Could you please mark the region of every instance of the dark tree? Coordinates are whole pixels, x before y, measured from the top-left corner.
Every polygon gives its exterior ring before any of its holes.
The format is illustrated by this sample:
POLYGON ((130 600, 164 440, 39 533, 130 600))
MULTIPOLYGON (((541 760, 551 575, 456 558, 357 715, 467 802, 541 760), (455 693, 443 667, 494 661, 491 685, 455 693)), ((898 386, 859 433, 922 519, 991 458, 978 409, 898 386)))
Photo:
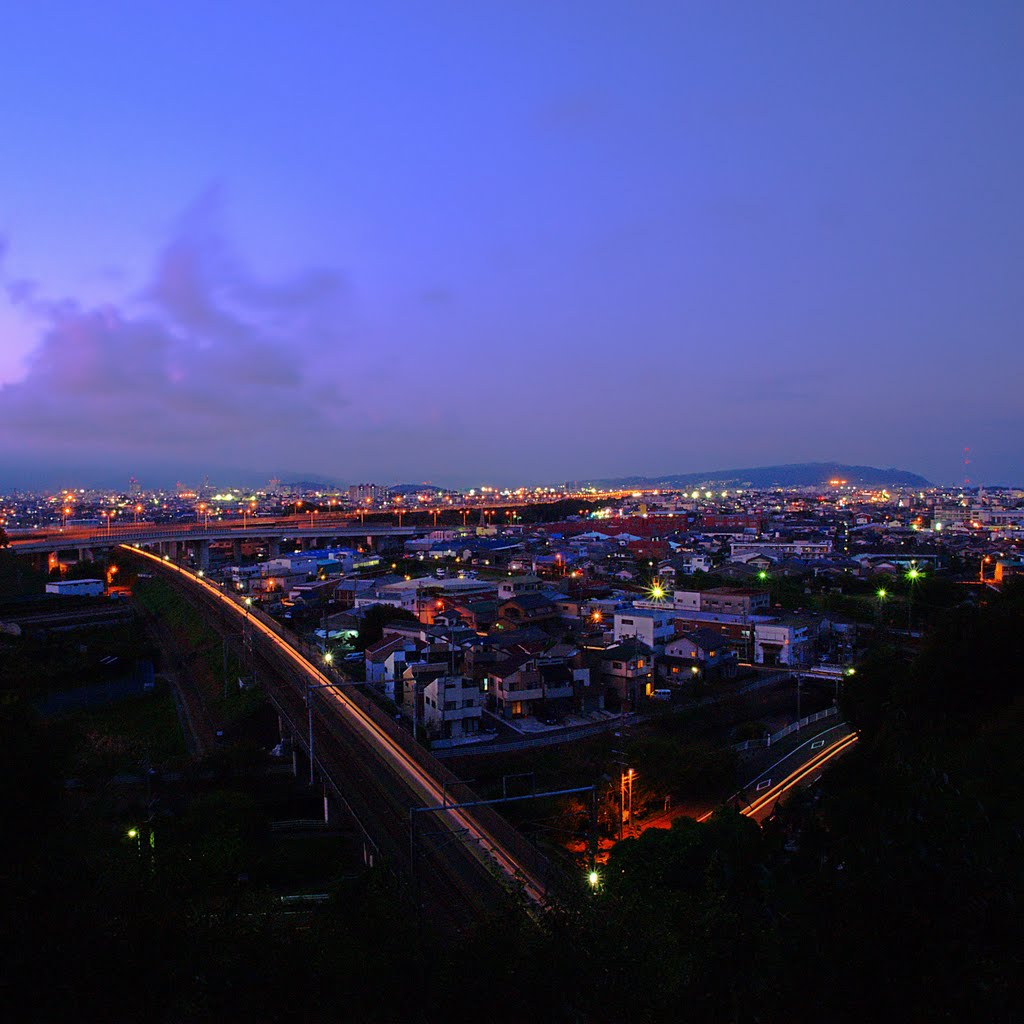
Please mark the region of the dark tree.
POLYGON ((408 622, 417 622, 416 616, 406 610, 387 605, 374 605, 368 609, 362 621, 355 644, 357 648, 363 650, 368 646, 378 642, 382 638, 385 626, 389 623, 397 621, 408 622))

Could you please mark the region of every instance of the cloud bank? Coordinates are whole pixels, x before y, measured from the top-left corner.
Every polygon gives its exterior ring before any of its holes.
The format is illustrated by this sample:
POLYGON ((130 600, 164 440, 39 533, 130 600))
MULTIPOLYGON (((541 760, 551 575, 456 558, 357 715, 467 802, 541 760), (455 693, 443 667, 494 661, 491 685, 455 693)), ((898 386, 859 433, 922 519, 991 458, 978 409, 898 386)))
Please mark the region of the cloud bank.
POLYGON ((317 268, 276 283, 259 280, 233 255, 218 226, 219 202, 216 195, 204 198, 186 213, 157 257, 147 287, 120 303, 88 308, 73 298, 43 299, 38 283, 0 274, 0 284, 7 302, 35 323, 40 338, 21 381, 0 387, 0 457, 23 464, 30 461, 76 466, 181 465, 251 468, 303 462, 301 448, 315 445, 321 464, 326 448, 341 443, 348 399, 336 382, 346 343, 347 286, 339 273, 317 268))

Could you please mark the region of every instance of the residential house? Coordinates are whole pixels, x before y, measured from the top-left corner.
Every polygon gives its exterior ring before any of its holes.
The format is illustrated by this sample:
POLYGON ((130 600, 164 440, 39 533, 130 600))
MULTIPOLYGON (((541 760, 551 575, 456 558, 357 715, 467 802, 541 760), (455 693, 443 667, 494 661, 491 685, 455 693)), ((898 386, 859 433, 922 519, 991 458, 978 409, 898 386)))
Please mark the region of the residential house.
POLYGON ((394 700, 394 680, 400 678, 409 664, 421 660, 421 653, 428 648, 423 641, 399 634, 386 631, 383 638, 365 649, 364 656, 367 683, 383 685, 385 693, 394 700))
POLYGON ((547 627, 557 625, 559 617, 559 610, 552 601, 543 594, 532 592, 500 602, 498 612, 498 623, 504 628, 514 629, 529 625, 547 627))
POLYGON ((639 697, 646 693, 652 674, 653 649, 633 636, 629 636, 596 654, 600 684, 604 690, 606 705, 632 708, 636 707, 639 697))
POLYGON ((635 637, 650 648, 655 649, 662 647, 666 641, 674 635, 674 611, 669 605, 661 608, 649 608, 631 607, 614 613, 614 640, 619 641, 627 637, 635 637))
POLYGON ((707 628, 699 628, 692 631, 679 634, 666 644, 664 656, 658 659, 658 677, 669 682, 682 682, 689 678, 698 678, 710 681, 719 681, 734 678, 738 667, 738 657, 736 651, 726 643, 721 633, 707 628))
POLYGON ((432 679, 425 685, 423 693, 423 721, 428 736, 434 739, 449 740, 472 736, 478 733, 484 704, 479 684, 474 680, 463 675, 442 675, 432 679))
POLYGON ((533 714, 534 706, 544 699, 544 687, 534 654, 520 654, 508 657, 492 666, 488 673, 490 684, 488 688, 490 697, 494 702, 497 713, 507 719, 522 718, 533 714))

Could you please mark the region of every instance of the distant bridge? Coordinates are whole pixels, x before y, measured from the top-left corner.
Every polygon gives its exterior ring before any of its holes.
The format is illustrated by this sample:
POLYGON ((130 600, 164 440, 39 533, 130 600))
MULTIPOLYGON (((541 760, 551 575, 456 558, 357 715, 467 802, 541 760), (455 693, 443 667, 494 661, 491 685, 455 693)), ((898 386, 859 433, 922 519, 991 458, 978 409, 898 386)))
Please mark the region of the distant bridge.
POLYGON ((263 541, 273 558, 279 555, 282 541, 295 540, 300 548, 316 547, 333 540, 361 540, 372 548, 387 539, 405 539, 427 534, 434 528, 430 525, 406 526, 377 522, 357 523, 348 517, 315 516, 309 522, 305 516, 280 519, 248 517, 244 520, 218 521, 203 523, 109 523, 103 526, 80 526, 10 534, 10 550, 17 554, 59 556, 60 552, 76 551, 79 560, 91 558, 95 552, 108 550, 123 545, 153 550, 176 559, 183 546, 192 548, 197 564, 204 568, 208 566, 210 544, 229 542, 235 545, 240 557, 240 547, 246 541, 263 541))

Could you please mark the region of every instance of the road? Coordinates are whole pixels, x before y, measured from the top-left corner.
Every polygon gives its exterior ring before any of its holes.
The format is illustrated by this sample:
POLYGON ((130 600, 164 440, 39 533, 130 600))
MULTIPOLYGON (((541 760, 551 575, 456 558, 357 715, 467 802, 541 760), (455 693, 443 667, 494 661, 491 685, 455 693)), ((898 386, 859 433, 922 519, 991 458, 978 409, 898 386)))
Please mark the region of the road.
MULTIPOLYGON (((510 890, 520 891, 529 903, 539 907, 545 902, 545 886, 531 864, 529 845, 490 808, 468 809, 451 807, 453 790, 464 803, 473 798, 464 786, 362 695, 329 677, 275 630, 280 628, 214 585, 161 558, 126 546, 124 550, 174 577, 209 609, 240 631, 252 631, 254 655, 291 685, 275 688, 272 697, 279 708, 293 724, 306 721, 306 693, 312 696, 317 721, 316 758, 326 772, 333 775, 358 806, 352 808, 368 828, 380 829, 378 841, 393 857, 399 848, 409 851, 409 807, 437 807, 434 812, 416 812, 418 833, 414 845, 419 881, 432 885, 431 867, 447 872, 450 886, 484 904, 510 890), (444 852, 445 856, 419 860, 420 853, 444 852)), ((296 729, 297 739, 302 743, 304 730, 296 729)))
POLYGON ((771 816, 776 806, 786 793, 797 787, 803 788, 812 785, 820 780, 823 770, 828 763, 848 750, 858 741, 857 734, 850 733, 827 742, 821 749, 815 751, 809 759, 778 782, 773 784, 771 779, 763 780, 757 785, 766 786, 741 813, 760 822, 771 816))
MULTIPOLYGON (((773 764, 764 769, 747 783, 729 802, 738 799, 748 801, 740 812, 761 822, 770 817, 779 801, 795 788, 804 788, 817 782, 828 763, 851 748, 858 740, 858 734, 851 732, 847 723, 838 723, 809 737, 773 764)), ((697 819, 706 821, 714 811, 709 811, 697 819)))

